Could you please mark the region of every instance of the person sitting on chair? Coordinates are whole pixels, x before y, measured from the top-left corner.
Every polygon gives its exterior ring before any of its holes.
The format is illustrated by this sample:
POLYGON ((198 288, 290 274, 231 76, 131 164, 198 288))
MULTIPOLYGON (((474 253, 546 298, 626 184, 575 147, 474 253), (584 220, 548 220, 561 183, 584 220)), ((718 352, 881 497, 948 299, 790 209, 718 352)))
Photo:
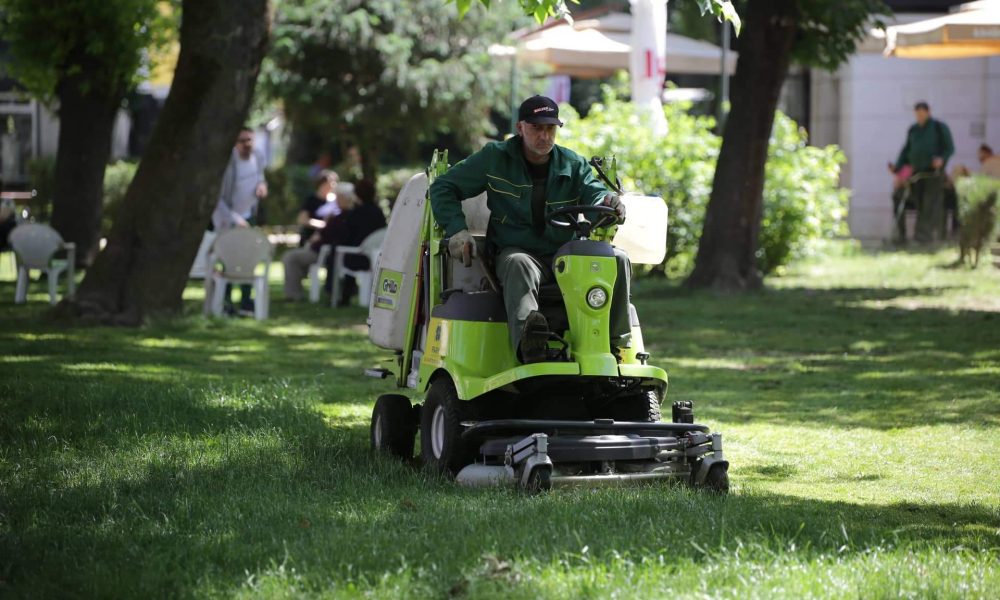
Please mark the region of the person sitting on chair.
POLYGON ((318 260, 321 247, 326 243, 330 236, 325 233, 328 229, 332 231, 338 227, 337 222, 346 219, 348 214, 358 202, 353 183, 339 183, 336 187, 334 193, 338 211, 323 222, 322 227, 314 231, 305 245, 287 252, 283 255, 282 260, 284 267, 284 295, 287 300, 300 301, 304 299, 304 291, 301 282, 308 272, 310 266, 318 260))
MULTIPOLYGON (((386 222, 384 214, 375 202, 375 187, 370 181, 362 180, 358 184, 340 183, 335 190, 336 200, 340 208, 340 213, 329 218, 324 227, 313 234, 308 245, 287 252, 282 259, 285 269, 284 294, 286 298, 295 301, 303 299, 304 293, 301 282, 308 272, 309 266, 318 261, 320 248, 325 245, 333 246, 326 266, 330 274, 334 254, 337 246, 358 246, 373 232, 384 227, 386 222)), ((368 257, 352 254, 345 256, 345 267, 354 270, 364 270, 369 268, 368 257)), ((338 305, 343 305, 346 300, 344 296, 336 300, 338 305)), ((332 288, 332 279, 328 276, 327 292, 332 288)))
POLYGON ((313 179, 315 186, 314 191, 304 199, 297 217, 297 223, 300 227, 300 247, 305 246, 315 232, 325 226, 325 217, 337 214, 341 211, 330 193, 339 181, 338 175, 333 171, 321 170, 313 179))
MULTIPOLYGON (((342 221, 335 223, 333 227, 323 230, 322 238, 334 247, 341 246, 360 246, 369 235, 386 226, 385 214, 377 203, 375 185, 369 180, 362 179, 354 186, 358 202, 342 221)), ((365 271, 371 268, 369 257, 362 254, 345 254, 344 259, 344 267, 354 271, 365 271)), ((341 290, 341 297, 337 299, 337 306, 347 306, 352 296, 358 292, 357 283, 353 277, 346 275, 341 290)), ((329 294, 333 289, 332 268, 335 253, 331 253, 327 263, 328 275, 325 288, 329 294)))
MULTIPOLYGON (((430 188, 430 199, 435 219, 449 237, 449 253, 459 257, 467 245, 475 246, 461 208, 461 201, 486 191, 491 216, 486 234, 487 252, 495 257, 496 272, 503 294, 512 346, 521 361, 527 363, 545 361, 549 335, 547 319, 539 310, 538 294, 540 285, 554 281, 552 259, 557 250, 572 237, 572 232, 552 227, 548 222, 548 213, 563 206, 579 204, 611 206, 624 220, 625 208, 617 194, 611 193, 595 176, 590 166, 582 156, 555 143, 557 127, 561 127, 558 105, 548 97, 534 96, 522 102, 518 112, 517 135, 504 142, 491 142, 435 179, 430 188)), ((611 309, 611 333, 613 347, 619 348, 627 346, 630 332, 628 301, 631 266, 625 253, 615 249, 618 271, 611 309)))

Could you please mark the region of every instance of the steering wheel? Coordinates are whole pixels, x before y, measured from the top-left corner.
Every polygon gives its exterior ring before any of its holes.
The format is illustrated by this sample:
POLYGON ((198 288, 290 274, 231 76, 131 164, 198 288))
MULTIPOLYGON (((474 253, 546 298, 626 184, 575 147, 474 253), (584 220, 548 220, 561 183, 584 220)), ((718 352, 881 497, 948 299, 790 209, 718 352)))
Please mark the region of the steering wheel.
POLYGON ((621 223, 616 210, 612 207, 600 205, 571 205, 551 211, 548 216, 548 221, 553 227, 561 229, 574 229, 582 238, 588 238, 592 230, 621 223), (586 219, 588 213, 596 214, 596 220, 592 222, 586 219), (585 220, 579 220, 575 217, 581 214, 585 215, 585 220), (565 220, 560 220, 561 217, 571 217, 565 220))

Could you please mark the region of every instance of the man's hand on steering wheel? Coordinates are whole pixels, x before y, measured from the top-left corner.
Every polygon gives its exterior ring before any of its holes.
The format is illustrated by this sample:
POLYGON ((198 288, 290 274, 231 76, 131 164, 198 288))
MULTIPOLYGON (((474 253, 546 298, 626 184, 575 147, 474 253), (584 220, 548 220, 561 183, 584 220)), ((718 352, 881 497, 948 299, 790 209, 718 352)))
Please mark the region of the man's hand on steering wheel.
POLYGON ((621 224, 625 222, 626 214, 626 208, 619 195, 614 192, 610 192, 604 197, 603 205, 614 209, 618 217, 618 224, 621 224))

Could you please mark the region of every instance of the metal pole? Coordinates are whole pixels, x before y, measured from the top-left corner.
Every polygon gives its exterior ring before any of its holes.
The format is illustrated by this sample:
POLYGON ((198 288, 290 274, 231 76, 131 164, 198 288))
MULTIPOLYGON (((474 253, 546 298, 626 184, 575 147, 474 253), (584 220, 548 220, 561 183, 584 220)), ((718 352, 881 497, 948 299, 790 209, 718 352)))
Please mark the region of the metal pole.
POLYGON ((724 21, 722 25, 721 40, 720 90, 720 96, 717 107, 717 118, 719 131, 722 131, 728 111, 727 107, 729 100, 729 84, 728 59, 730 40, 730 25, 728 21, 724 21))

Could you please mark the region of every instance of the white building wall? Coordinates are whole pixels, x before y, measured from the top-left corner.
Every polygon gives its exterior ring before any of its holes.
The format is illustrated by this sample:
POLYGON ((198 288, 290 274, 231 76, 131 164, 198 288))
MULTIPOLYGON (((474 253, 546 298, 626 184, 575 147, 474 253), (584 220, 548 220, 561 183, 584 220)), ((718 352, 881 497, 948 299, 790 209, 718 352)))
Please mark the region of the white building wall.
POLYGON ((888 238, 892 228, 891 193, 892 181, 885 164, 895 161, 903 144, 907 129, 914 121, 912 106, 919 100, 928 101, 933 116, 945 122, 951 129, 957 151, 948 164, 948 170, 961 163, 976 169, 976 150, 983 141, 1000 150, 1000 57, 934 61, 888 58, 876 53, 857 54, 834 75, 814 73, 812 88, 812 144, 838 143, 849 160, 842 171, 842 184, 853 190, 848 218, 851 235, 863 241, 874 242, 888 238))
POLYGON ((38 106, 39 132, 39 141, 38 156, 55 156, 58 148, 59 122, 58 117, 54 112, 44 106, 38 106))

